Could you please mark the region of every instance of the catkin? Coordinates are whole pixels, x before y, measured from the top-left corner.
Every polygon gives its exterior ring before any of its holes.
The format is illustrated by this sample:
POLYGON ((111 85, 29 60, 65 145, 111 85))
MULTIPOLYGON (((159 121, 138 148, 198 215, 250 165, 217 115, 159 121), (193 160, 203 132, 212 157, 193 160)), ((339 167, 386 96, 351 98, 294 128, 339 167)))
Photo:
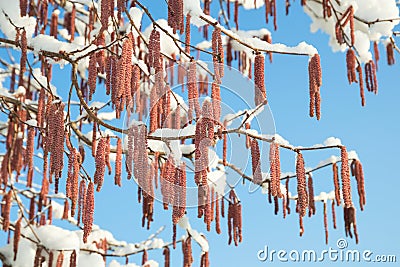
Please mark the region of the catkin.
POLYGON ((310 216, 315 215, 316 207, 315 209, 314 192, 313 181, 311 173, 308 173, 308 201, 309 217, 312 217, 310 216))
POLYGON ((374 58, 376 67, 378 68, 378 62, 380 58, 379 50, 378 46, 378 42, 376 40, 374 43, 374 58))
POLYGON ((15 225, 14 234, 13 243, 14 261, 15 261, 17 257, 18 247, 21 235, 21 226, 22 216, 21 218, 20 216, 15 225))
POLYGON ((260 156, 260 151, 258 143, 256 139, 252 139, 251 142, 251 151, 252 163, 253 183, 257 185, 261 185, 262 181, 261 163, 260 156))
POLYGON ((357 82, 356 73, 356 58, 355 53, 353 49, 348 49, 347 52, 346 57, 347 75, 347 76, 349 83, 350 84, 354 82, 357 82))
POLYGON ((84 209, 83 220, 84 225, 84 229, 83 240, 85 244, 89 235, 92 230, 93 221, 94 209, 94 186, 93 182, 90 182, 87 189, 86 194, 84 209))
POLYGON ((117 186, 121 187, 121 181, 122 163, 122 142, 120 138, 118 138, 117 141, 116 155, 115 168, 115 175, 114 182, 117 186))
POLYGON ((165 247, 163 251, 164 259, 164 267, 170 267, 170 251, 168 247, 165 247))
POLYGON ((300 217, 304 217, 306 213, 306 211, 308 204, 308 197, 306 185, 306 179, 304 165, 304 160, 302 155, 299 151, 297 154, 296 167, 297 185, 298 199, 299 211, 300 217))
POLYGON ((328 227, 327 210, 327 204, 324 200, 323 205, 325 206, 323 207, 324 221, 325 238, 325 243, 328 244, 328 235, 329 235, 328 231, 328 227))
POLYGON ((18 85, 21 86, 23 86, 23 76, 26 71, 27 55, 27 38, 26 31, 25 28, 22 32, 21 39, 21 53, 20 64, 19 77, 19 81, 18 85))
POLYGON ((338 172, 338 168, 337 163, 333 163, 332 167, 333 173, 333 179, 335 192, 335 196, 336 204, 339 206, 341 202, 340 190, 339 177, 338 172))
POLYGON ((256 55, 254 63, 254 73, 255 93, 255 105, 257 106, 261 104, 267 104, 267 99, 265 83, 264 68, 264 56, 260 53, 256 55))
POLYGON ((62 267, 63 265, 64 260, 64 256, 63 251, 60 251, 58 256, 57 258, 56 267, 62 267))
POLYGON ((34 148, 35 128, 30 126, 28 128, 28 133, 26 149, 25 160, 25 165, 26 163, 28 167, 27 182, 27 186, 30 187, 32 186, 33 174, 34 166, 33 164, 34 148))
POLYGON ((394 51, 393 47, 393 43, 392 42, 388 42, 386 46, 387 58, 387 64, 390 65, 391 65, 395 64, 394 51))
POLYGON ((106 155, 105 157, 106 152, 107 142, 107 138, 103 137, 101 138, 97 147, 95 159, 95 167, 94 182, 97 186, 96 190, 98 193, 101 189, 104 179, 105 170, 106 164, 106 155))
POLYGON ((3 225, 3 229, 6 233, 8 231, 10 224, 10 214, 12 203, 12 190, 9 190, 9 192, 3 196, 3 201, 1 201, 6 203, 2 205, 2 209, 3 225))
POLYGON ((365 101, 366 103, 364 92, 364 83, 363 78, 362 69, 361 65, 358 65, 356 69, 358 73, 359 81, 360 96, 361 100, 361 105, 364 106, 365 106, 365 101))
POLYGON ((345 207, 348 208, 352 206, 351 192, 350 181, 350 174, 347 151, 345 146, 341 146, 341 171, 342 187, 342 191, 344 203, 345 207))

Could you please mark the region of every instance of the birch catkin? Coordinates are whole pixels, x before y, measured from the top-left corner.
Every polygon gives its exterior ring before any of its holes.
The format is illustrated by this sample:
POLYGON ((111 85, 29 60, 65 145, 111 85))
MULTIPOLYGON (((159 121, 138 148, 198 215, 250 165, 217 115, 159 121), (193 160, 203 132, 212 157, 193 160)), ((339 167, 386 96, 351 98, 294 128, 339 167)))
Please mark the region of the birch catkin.
POLYGON ((256 139, 252 139, 251 142, 251 151, 252 163, 253 183, 259 185, 262 183, 261 161, 260 158, 260 151, 258 143, 256 139))
POLYGON ((83 213, 84 218, 83 220, 84 226, 84 230, 83 239, 84 243, 86 243, 88 237, 92 230, 93 221, 94 209, 94 185, 91 181, 87 189, 86 194, 84 209, 84 215, 83 213))

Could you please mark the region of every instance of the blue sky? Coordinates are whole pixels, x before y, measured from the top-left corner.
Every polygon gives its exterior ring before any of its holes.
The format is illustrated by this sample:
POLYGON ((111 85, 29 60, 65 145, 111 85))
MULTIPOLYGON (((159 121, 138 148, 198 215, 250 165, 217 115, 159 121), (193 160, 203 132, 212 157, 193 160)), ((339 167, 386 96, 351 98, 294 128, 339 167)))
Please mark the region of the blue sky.
MULTIPOLYGON (((375 254, 395 254, 400 261, 399 241, 400 231, 398 226, 399 210, 397 203, 400 181, 397 166, 400 162, 398 137, 400 136, 400 127, 398 116, 400 112, 398 82, 399 64, 387 67, 384 47, 380 45, 381 57, 378 74, 379 92, 377 96, 366 92, 366 107, 361 107, 358 84, 348 85, 345 62, 345 53, 333 53, 328 45, 328 36, 322 33, 311 34, 309 30, 310 20, 300 7, 300 2, 292 3, 289 16, 284 16, 284 3, 278 3, 278 31, 274 32, 271 24, 265 26, 264 9, 248 11, 240 10, 240 29, 249 30, 265 27, 272 31, 273 41, 294 45, 304 40, 316 47, 320 53, 323 75, 323 84, 321 88, 322 106, 322 118, 320 122, 308 117, 308 56, 274 55, 273 64, 266 63, 266 83, 269 102, 274 118, 277 132, 294 145, 307 146, 323 142, 327 137, 334 136, 340 138, 349 150, 356 150, 364 167, 367 204, 363 212, 357 211, 357 221, 360 243, 356 245, 354 239, 347 239, 349 249, 370 250, 375 254)), ((259 262, 256 253, 267 245, 270 249, 298 250, 313 249, 319 252, 330 247, 336 249, 336 241, 340 238, 345 238, 342 210, 337 209, 338 229, 332 230, 331 216, 328 208, 329 230, 329 245, 325 245, 322 211, 322 203, 317 203, 317 214, 310 219, 305 219, 305 235, 300 238, 298 232, 298 216, 292 212, 284 221, 280 212, 277 216, 273 214, 273 205, 268 204, 267 198, 258 191, 249 194, 247 185, 238 187, 237 191, 243 206, 243 242, 237 247, 227 245, 226 219, 222 220, 222 234, 218 235, 213 231, 207 234, 210 245, 210 261, 212 266, 291 266, 296 263, 259 262)), ((101 193, 96 193, 95 223, 108 230, 112 231, 116 238, 132 242, 141 241, 160 227, 165 225, 166 229, 160 236, 166 240, 171 238, 171 222, 170 211, 163 211, 160 202, 155 205, 155 220, 150 231, 141 228, 141 205, 137 203, 137 188, 133 181, 123 180, 123 188, 117 188, 113 186, 112 176, 107 177, 101 193)), ((324 191, 328 192, 333 189, 331 169, 314 173, 315 192, 324 191)), ((306 165, 311 167, 332 154, 339 155, 337 150, 317 152, 304 152, 306 165)), ((290 152, 281 152, 282 171, 295 171, 295 154, 290 152)), ((164 3, 151 4, 154 1, 144 1, 156 18, 167 17, 164 3)), ((55 71, 54 82, 60 88, 69 88, 67 71, 55 71)), ((190 209, 189 213, 193 227, 205 233, 205 227, 201 220, 196 219, 196 209, 190 209)), ((181 249, 178 245, 177 251, 172 251, 172 266, 179 266, 182 262, 181 249)), ((364 266, 364 264, 330 262, 327 260, 323 263, 334 266, 364 266)), ((148 257, 159 260, 163 264, 162 251, 150 251, 148 257)), ((195 266, 199 265, 200 250, 193 241, 195 266)), ((357 204, 358 198, 353 180, 353 200, 357 204)), ((141 259, 140 255, 131 257, 132 262, 140 263, 141 259)), ((149 24, 145 17, 143 29, 149 24)), ((242 161, 249 161, 245 153, 242 161)), ((295 187, 294 179, 291 183, 292 191, 295 187)), ((232 99, 222 99, 224 103, 232 99)), ((180 229, 178 236, 184 234, 180 229)), ((376 263, 370 266, 381 266, 376 263)), ((291 208, 294 212, 293 201, 291 208)))

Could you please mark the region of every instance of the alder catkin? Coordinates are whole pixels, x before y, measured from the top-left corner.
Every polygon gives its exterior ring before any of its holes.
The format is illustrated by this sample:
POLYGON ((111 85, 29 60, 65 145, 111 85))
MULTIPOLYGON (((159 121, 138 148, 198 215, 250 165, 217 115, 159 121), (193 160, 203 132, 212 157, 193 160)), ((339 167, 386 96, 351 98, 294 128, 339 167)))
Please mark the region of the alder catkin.
POLYGON ((56 267, 62 267, 63 265, 64 260, 64 256, 63 251, 59 251, 58 257, 57 258, 56 267))
POLYGON ((391 65, 395 64, 394 51, 393 47, 393 43, 392 42, 388 42, 386 46, 387 58, 387 64, 390 65, 391 65))
POLYGON ((378 46, 378 42, 376 40, 374 43, 374 58, 376 67, 378 68, 378 62, 380 58, 379 50, 378 46))
POLYGON ((168 247, 165 247, 163 251, 164 259, 164 267, 170 267, 170 251, 168 247))
POLYGON ((27 185, 28 187, 32 187, 33 174, 34 166, 33 164, 34 148, 35 128, 30 126, 28 126, 28 133, 25 158, 25 163, 28 167, 27 180, 27 185))
POLYGON ((261 104, 267 104, 267 99, 265 83, 264 64, 264 56, 260 53, 259 53, 255 56, 254 67, 254 73, 255 93, 255 105, 257 106, 261 104))
POLYGON ((99 139, 99 143, 97 146, 96 154, 95 159, 95 167, 94 182, 97 186, 96 191, 98 192, 100 191, 103 184, 105 171, 106 163, 106 155, 105 157, 106 152, 107 142, 107 138, 103 137, 99 139))
POLYGON ((256 139, 252 139, 251 142, 251 151, 252 163, 253 183, 257 185, 261 185, 262 181, 261 163, 260 156, 260 151, 259 147, 258 142, 256 139))
POLYGON ((84 209, 84 214, 83 212, 84 218, 83 217, 84 228, 83 240, 85 244, 86 243, 88 237, 92 230, 93 221, 94 209, 94 186, 93 182, 90 182, 87 189, 86 194, 84 209))
POLYGON ((309 195, 308 201, 309 217, 312 217, 310 216, 315 215, 316 207, 315 209, 314 192, 313 181, 311 173, 308 173, 308 197, 309 195))
POLYGON ((337 228, 336 223, 336 217, 335 204, 335 200, 332 200, 331 206, 332 214, 333 228, 335 229, 337 228))
POLYGON ((365 106, 365 102, 366 102, 365 98, 364 89, 364 83, 362 69, 361 65, 358 65, 356 69, 357 70, 359 79, 358 78, 359 83, 360 95, 361 101, 361 105, 364 106, 365 106))
POLYGON ((304 164, 304 160, 302 155, 299 151, 297 154, 296 167, 297 185, 298 199, 299 211, 300 217, 304 217, 306 213, 306 211, 308 204, 308 198, 306 182, 306 178, 304 164))
POLYGON ((115 165, 115 175, 114 182, 117 186, 121 187, 121 182, 122 164, 122 142, 120 138, 117 138, 116 158, 115 165))
POLYGON ((347 151, 345 146, 340 146, 341 152, 341 171, 342 187, 342 191, 344 203, 345 207, 348 208, 352 206, 351 192, 350 181, 350 174, 347 151))
POLYGON ((353 49, 348 49, 347 52, 346 57, 347 75, 347 76, 349 83, 350 84, 354 82, 357 82, 356 73, 356 58, 355 53, 353 49))
POLYGON ((3 228, 4 232, 7 232, 9 228, 10 224, 10 214, 12 203, 12 190, 10 189, 8 193, 4 195, 3 200, 4 201, 1 201, 6 203, 2 205, 2 210, 3 224, 3 228))
POLYGON ((339 177, 338 172, 338 167, 336 162, 332 164, 333 178, 335 192, 335 196, 336 204, 339 206, 341 202, 340 191, 339 177))
POLYGON ((14 234, 13 243, 14 261, 15 261, 17 257, 18 247, 21 235, 21 224, 22 216, 21 218, 20 216, 15 225, 14 234))
POLYGON ((328 244, 328 235, 329 235, 328 231, 328 227, 327 210, 327 205, 326 201, 323 202, 324 208, 323 206, 324 222, 325 238, 325 243, 328 244))

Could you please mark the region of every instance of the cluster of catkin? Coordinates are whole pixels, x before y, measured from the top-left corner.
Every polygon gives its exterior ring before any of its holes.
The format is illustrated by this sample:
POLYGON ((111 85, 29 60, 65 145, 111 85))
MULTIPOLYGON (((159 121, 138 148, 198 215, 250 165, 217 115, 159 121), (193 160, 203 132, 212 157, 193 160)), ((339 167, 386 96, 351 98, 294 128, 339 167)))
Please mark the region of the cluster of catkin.
POLYGON ((242 220, 241 205, 239 199, 238 199, 234 190, 231 190, 229 196, 228 216, 227 220, 228 224, 228 231, 229 237, 228 244, 232 244, 232 240, 237 247, 240 242, 242 242, 242 220))
POLYGON ((128 149, 126 157, 126 168, 129 180, 133 175, 136 179, 138 184, 138 198, 139 202, 142 202, 142 225, 144 228, 147 219, 147 228, 150 228, 150 224, 153 220, 154 192, 153 182, 157 174, 155 168, 149 165, 147 147, 147 126, 142 124, 140 125, 132 125, 128 131, 128 149), (134 165, 132 170, 132 164, 134 165))
POLYGON ((212 35, 212 45, 213 57, 214 75, 214 79, 215 83, 220 84, 222 79, 224 75, 224 50, 222 42, 221 29, 217 27, 215 27, 213 32, 212 35))
POLYGON ((179 30, 181 34, 184 32, 184 26, 185 26, 184 22, 183 1, 184 0, 168 0, 168 25, 172 28, 174 33, 178 32, 179 30))
POLYGON ((273 17, 274 30, 277 30, 277 13, 276 4, 276 0, 266 0, 265 3, 265 16, 266 22, 267 24, 269 22, 269 18, 270 16, 273 17))
POLYGON ((356 159, 354 159, 351 163, 350 167, 352 176, 354 176, 356 180, 357 184, 357 189, 359 197, 359 203, 361 211, 363 211, 364 207, 364 206, 366 203, 365 191, 364 184, 364 177, 362 165, 360 161, 356 159))
POLYGON ((355 37, 354 36, 354 11, 353 6, 349 6, 347 10, 343 13, 342 17, 336 22, 335 29, 336 38, 338 43, 341 44, 345 44, 347 41, 345 35, 344 28, 349 22, 350 28, 350 38, 349 36, 350 41, 349 46, 354 46, 355 37))
POLYGON ((63 158, 65 137, 64 122, 64 103, 60 102, 53 102, 50 96, 48 100, 46 108, 46 117, 47 121, 46 128, 46 135, 44 138, 44 154, 46 158, 48 153, 50 153, 50 182, 52 181, 51 178, 54 174, 55 180, 55 192, 58 193, 58 182, 61 177, 63 166, 63 158))
POLYGON ((309 61, 308 71, 309 73, 309 84, 310 104, 309 113, 310 117, 314 117, 315 114, 316 116, 318 121, 321 117, 321 103, 320 88, 322 84, 322 72, 320 62, 320 56, 316 53, 309 61))

